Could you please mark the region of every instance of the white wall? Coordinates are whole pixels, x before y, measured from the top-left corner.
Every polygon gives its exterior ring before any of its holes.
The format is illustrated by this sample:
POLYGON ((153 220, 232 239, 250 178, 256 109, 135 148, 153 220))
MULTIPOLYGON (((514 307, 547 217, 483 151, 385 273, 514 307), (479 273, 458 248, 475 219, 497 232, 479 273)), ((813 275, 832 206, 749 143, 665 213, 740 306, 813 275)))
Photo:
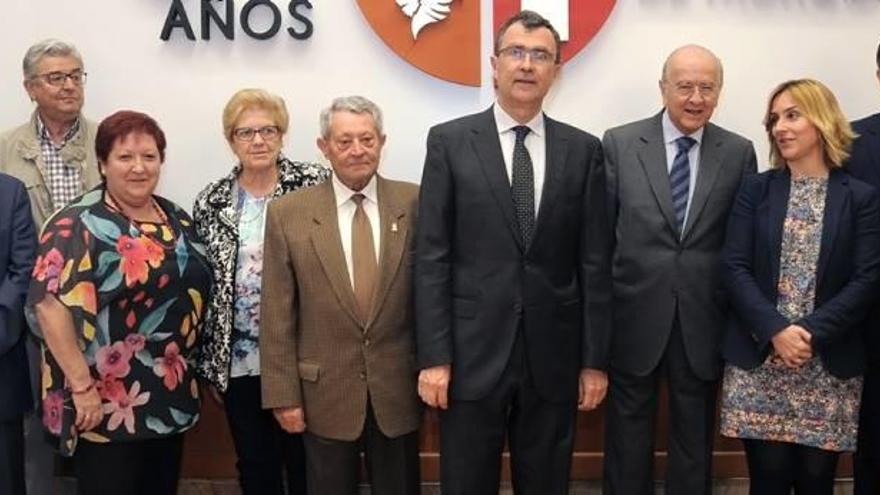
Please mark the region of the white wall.
MULTIPOLYGON (((154 115, 167 133, 170 146, 159 192, 186 206, 209 179, 225 174, 234 162, 221 133, 220 113, 228 97, 240 87, 259 86, 280 94, 287 100, 293 120, 284 151, 295 159, 322 160, 314 142, 318 132, 317 114, 334 96, 358 93, 372 98, 385 110, 388 139, 382 168, 387 176, 419 181, 426 131, 434 123, 485 108, 493 99, 487 62, 490 50, 491 0, 480 0, 483 5, 484 88, 471 88, 444 82, 422 73, 398 58, 367 25, 354 0, 312 0, 314 33, 308 41, 297 41, 282 33, 267 42, 249 39, 238 27, 235 42, 216 35, 210 42, 185 40, 178 31, 168 43, 158 39, 170 0, 2 0, 0 10, 0 129, 22 123, 33 108, 21 86, 21 57, 29 44, 46 37, 58 37, 75 43, 83 53, 89 75, 85 113, 97 120, 119 108, 135 108, 154 115)), ((702 43, 715 51, 725 63, 726 84, 714 121, 755 140, 761 161, 767 149, 760 122, 769 90, 784 79, 811 76, 828 83, 852 119, 880 110, 880 89, 874 74, 874 56, 880 37, 880 0, 619 0, 605 27, 591 43, 567 65, 546 106, 549 114, 600 136, 606 128, 652 114, 659 109, 658 77, 663 58, 675 47, 688 42, 702 43)), ((192 21, 198 21, 197 1, 185 0, 192 21)), ((287 0, 276 0, 288 26, 287 0)), ((236 0, 238 10, 245 0, 236 0)))

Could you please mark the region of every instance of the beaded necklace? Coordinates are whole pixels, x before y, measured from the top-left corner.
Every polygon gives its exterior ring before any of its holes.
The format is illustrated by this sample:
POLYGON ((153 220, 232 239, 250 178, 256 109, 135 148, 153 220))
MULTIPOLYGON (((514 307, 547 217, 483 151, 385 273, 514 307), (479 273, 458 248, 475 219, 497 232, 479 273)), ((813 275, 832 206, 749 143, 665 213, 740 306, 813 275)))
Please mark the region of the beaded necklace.
POLYGON ((121 204, 109 191, 105 189, 105 204, 113 211, 117 213, 127 220, 130 225, 134 227, 145 236, 149 237, 166 250, 175 248, 177 241, 177 235, 171 227, 168 217, 151 195, 150 201, 151 207, 161 221, 157 222, 146 220, 142 220, 136 219, 130 216, 121 208, 121 204), (166 231, 170 240, 165 240, 163 235, 166 231))

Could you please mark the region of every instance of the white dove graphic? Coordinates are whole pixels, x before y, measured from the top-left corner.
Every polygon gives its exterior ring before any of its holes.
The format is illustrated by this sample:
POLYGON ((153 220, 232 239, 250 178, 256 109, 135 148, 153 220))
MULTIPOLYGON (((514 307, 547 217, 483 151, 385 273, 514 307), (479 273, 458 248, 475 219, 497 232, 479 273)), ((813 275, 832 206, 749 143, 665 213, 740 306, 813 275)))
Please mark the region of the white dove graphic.
POLYGON ((412 19, 411 26, 411 32, 414 40, 417 39, 419 33, 423 28, 429 24, 444 20, 449 14, 451 10, 450 6, 453 0, 395 0, 398 5, 405 14, 412 19))

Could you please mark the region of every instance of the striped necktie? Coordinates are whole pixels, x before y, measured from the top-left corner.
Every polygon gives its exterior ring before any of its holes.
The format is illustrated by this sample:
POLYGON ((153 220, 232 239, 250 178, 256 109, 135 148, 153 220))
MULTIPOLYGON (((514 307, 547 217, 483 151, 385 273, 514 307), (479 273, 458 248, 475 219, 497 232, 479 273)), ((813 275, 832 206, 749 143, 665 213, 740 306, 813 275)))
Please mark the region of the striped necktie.
POLYGON ((692 146, 696 144, 696 140, 687 136, 683 136, 675 140, 678 150, 674 159, 670 172, 670 182, 673 206, 678 234, 681 235, 683 231, 688 202, 690 179, 690 167, 688 153, 692 146))

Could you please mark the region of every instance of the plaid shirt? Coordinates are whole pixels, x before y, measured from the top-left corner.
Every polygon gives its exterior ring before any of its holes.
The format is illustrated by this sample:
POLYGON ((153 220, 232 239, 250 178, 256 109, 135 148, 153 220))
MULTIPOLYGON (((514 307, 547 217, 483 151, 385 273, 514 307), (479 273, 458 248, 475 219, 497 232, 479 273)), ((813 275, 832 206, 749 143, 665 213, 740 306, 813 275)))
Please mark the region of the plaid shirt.
POLYGON ((65 164, 61 155, 61 151, 67 143, 79 130, 80 124, 78 118, 63 139, 59 147, 52 142, 47 129, 38 115, 37 118, 37 134, 39 138, 44 167, 41 171, 51 196, 53 205, 55 210, 62 208, 82 193, 80 170, 78 166, 65 164))

